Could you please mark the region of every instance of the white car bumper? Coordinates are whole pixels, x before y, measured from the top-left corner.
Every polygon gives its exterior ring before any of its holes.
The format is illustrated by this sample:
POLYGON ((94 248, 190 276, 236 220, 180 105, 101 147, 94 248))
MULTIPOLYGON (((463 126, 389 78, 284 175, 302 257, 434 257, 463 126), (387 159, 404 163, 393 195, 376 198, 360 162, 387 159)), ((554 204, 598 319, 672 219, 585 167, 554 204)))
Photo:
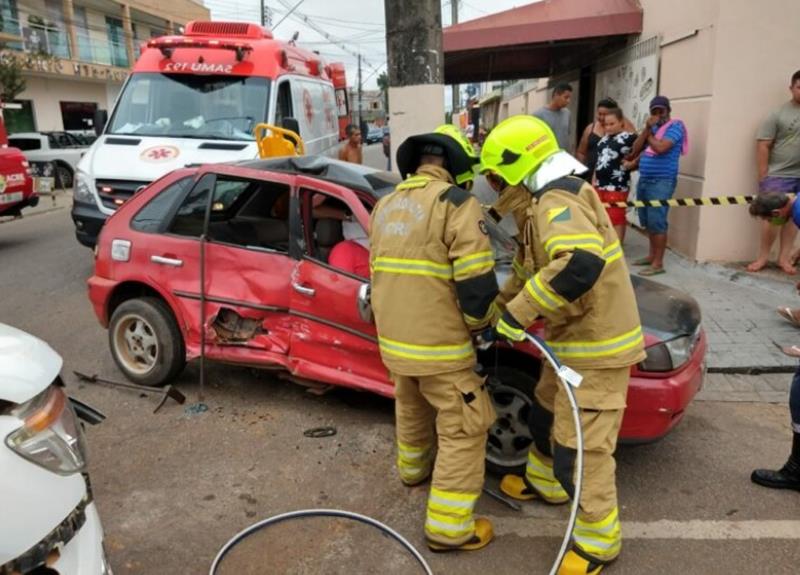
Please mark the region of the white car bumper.
POLYGON ((61 575, 112 575, 111 568, 107 561, 103 546, 103 532, 98 513, 94 503, 90 503, 86 508, 86 521, 70 542, 61 549, 60 557, 51 567, 61 575))

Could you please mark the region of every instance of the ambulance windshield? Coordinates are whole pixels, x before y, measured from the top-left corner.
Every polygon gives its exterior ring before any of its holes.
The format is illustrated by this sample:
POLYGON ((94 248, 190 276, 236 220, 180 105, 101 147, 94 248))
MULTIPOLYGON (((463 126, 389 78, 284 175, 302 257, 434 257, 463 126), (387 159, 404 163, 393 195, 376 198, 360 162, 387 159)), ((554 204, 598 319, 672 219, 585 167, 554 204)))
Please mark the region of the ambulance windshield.
POLYGON ((267 78, 218 75, 140 73, 132 76, 120 97, 110 124, 109 134, 221 140, 254 140, 253 131, 256 124, 266 121, 270 84, 267 78))

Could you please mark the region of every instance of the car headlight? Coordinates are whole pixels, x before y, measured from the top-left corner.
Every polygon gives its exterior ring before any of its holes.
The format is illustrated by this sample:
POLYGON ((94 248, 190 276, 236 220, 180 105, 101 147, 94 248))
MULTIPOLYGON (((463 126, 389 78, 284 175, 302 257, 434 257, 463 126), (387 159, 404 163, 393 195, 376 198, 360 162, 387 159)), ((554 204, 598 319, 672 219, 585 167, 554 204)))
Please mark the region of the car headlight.
POLYGON ((94 196, 92 192, 92 182, 90 177, 82 172, 76 171, 73 187, 73 197, 75 201, 86 203, 94 203, 94 196))
POLYGON ((73 410, 62 389, 51 384, 47 389, 29 401, 12 409, 9 414, 22 420, 23 426, 6 436, 5 444, 20 456, 48 470, 61 475, 70 475, 81 471, 86 467, 87 453, 84 436, 73 410))
POLYGON ((692 335, 686 335, 664 342, 646 348, 647 358, 638 366, 642 371, 653 372, 665 372, 672 371, 679 368, 690 359, 696 341, 696 337, 692 335))

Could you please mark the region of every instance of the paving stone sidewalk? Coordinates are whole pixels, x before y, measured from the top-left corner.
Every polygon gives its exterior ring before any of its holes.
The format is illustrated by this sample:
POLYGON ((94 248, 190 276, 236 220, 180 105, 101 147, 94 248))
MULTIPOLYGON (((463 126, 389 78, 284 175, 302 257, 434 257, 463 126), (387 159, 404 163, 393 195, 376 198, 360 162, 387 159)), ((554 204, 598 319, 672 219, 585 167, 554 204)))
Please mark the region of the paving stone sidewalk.
MULTIPOLYGON (((666 274, 655 276, 653 280, 682 290, 692 295, 700 305, 709 345, 707 360, 710 372, 743 373, 793 372, 798 361, 783 354, 777 346, 800 344, 800 330, 775 313, 778 306, 800 306, 800 301, 795 288, 796 279, 776 274, 752 274, 737 266, 726 266, 710 263, 700 264, 692 262, 670 251, 665 261, 666 274)), ((647 254, 647 239, 636 230, 629 230, 625 243, 626 258, 630 262, 647 254)), ((787 389, 790 377, 783 374, 787 389)), ((631 266, 631 272, 636 273, 637 268, 631 266)))

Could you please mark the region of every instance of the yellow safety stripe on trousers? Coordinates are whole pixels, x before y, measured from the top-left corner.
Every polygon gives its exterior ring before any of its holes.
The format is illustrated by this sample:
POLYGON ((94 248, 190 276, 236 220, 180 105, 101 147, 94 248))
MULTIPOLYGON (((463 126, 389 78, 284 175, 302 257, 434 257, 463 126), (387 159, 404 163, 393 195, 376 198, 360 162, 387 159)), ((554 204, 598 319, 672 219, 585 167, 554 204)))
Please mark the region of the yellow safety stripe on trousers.
POLYGON ((448 264, 444 264, 429 260, 381 257, 376 257, 373 262, 372 267, 372 272, 382 272, 399 274, 428 276, 446 280, 452 279, 453 274, 452 267, 448 264))
POLYGON ((397 440, 397 465, 399 474, 403 480, 411 482, 415 481, 423 477, 429 473, 431 466, 431 446, 418 447, 403 443, 397 440))
POLYGON ((474 520, 471 516, 467 519, 456 518, 441 514, 428 510, 425 525, 425 530, 430 533, 437 534, 452 538, 461 538, 474 532, 475 528, 474 520))
POLYGON ((478 498, 478 494, 453 492, 443 490, 432 487, 428 499, 428 510, 442 513, 462 519, 470 517, 478 498))
POLYGON ((453 262, 453 273, 455 280, 466 279, 472 272, 480 270, 483 271, 490 271, 494 264, 494 256, 492 251, 488 250, 472 254, 458 258, 453 262))
POLYGON ((615 241, 608 246, 604 248, 603 252, 603 256, 607 265, 622 258, 623 252, 621 245, 619 241, 615 241))
POLYGON ((572 535, 575 543, 588 554, 602 560, 614 558, 620 552, 622 539, 621 534, 621 526, 618 515, 618 508, 615 507, 607 517, 600 521, 591 523, 578 518, 572 535))
POLYGON ((547 342, 557 356, 561 358, 597 358, 611 356, 635 347, 644 341, 640 324, 632 330, 614 338, 599 341, 547 342))
POLYGON ((551 238, 545 243, 544 248, 551 260, 560 251, 570 251, 576 249, 582 249, 588 251, 593 251, 602 256, 604 245, 603 240, 600 234, 590 233, 588 234, 568 234, 555 236, 551 238))
POLYGON ((529 279, 531 275, 525 268, 515 257, 512 261, 512 266, 513 270, 517 276, 520 280, 525 281, 529 279))
POLYGON ((563 307, 567 302, 551 290, 546 287, 542 281, 539 272, 534 277, 527 281, 525 285, 527 292, 543 307, 549 311, 556 311, 559 307, 563 307))
POLYGON ((408 178, 396 186, 396 190, 408 189, 412 189, 416 188, 423 187, 428 184, 431 180, 429 177, 421 175, 416 175, 408 178))
POLYGON ((380 352, 407 359, 422 361, 440 361, 457 360, 469 358, 474 352, 472 342, 468 341, 462 344, 450 345, 432 345, 428 346, 424 345, 410 344, 378 336, 380 352))
POLYGON ((555 477, 552 468, 539 460, 533 452, 529 450, 526 468, 526 479, 536 490, 542 497, 548 500, 557 500, 562 501, 569 498, 567 493, 555 477))

